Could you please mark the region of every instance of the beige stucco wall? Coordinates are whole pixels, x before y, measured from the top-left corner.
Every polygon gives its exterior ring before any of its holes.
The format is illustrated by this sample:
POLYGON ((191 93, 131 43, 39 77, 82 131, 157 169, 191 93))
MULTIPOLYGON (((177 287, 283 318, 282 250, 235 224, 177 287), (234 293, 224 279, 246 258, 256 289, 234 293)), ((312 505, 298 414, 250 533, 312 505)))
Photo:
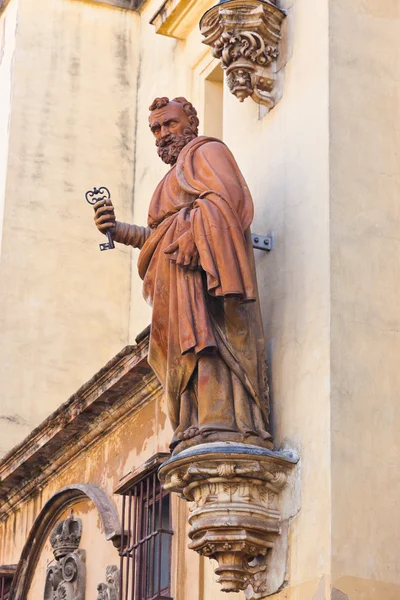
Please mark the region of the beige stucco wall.
POLYGON ((17 22, 18 0, 13 0, 4 11, 0 13, 0 258, 1 256, 1 244, 3 224, 4 201, 7 171, 8 157, 9 127, 10 122, 11 102, 14 56, 17 22))
MULTIPOLYGON (((84 193, 95 186, 106 185, 118 200, 119 210, 127 220, 131 218, 134 150, 134 124, 137 69, 136 35, 137 19, 136 13, 68 0, 19 1, 3 233, 0 267, 0 388, 2 392, 0 415, 0 455, 17 443, 128 342, 130 259, 129 250, 122 248, 100 254, 98 243, 104 241, 93 225, 93 209, 85 202, 84 193)), ((4 13, 15 10, 14 0, 4 13)))
POLYGON ((353 600, 396 600, 400 593, 399 539, 400 533, 398 464, 400 460, 400 408, 398 398, 400 379, 398 360, 400 353, 400 317, 399 302, 400 280, 399 200, 400 196, 400 80, 400 7, 398 2, 377 0, 347 2, 335 0, 330 9, 331 43, 330 80, 331 244, 332 321, 331 325, 332 389, 332 584, 353 600))

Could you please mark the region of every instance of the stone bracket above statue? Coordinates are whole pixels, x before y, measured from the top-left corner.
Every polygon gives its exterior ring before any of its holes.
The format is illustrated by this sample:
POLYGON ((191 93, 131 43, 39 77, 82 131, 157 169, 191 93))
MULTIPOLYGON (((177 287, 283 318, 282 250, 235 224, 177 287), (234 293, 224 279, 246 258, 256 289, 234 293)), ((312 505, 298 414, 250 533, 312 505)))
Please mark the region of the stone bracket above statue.
POLYGON ((248 97, 271 110, 281 98, 283 93, 283 70, 288 58, 287 41, 287 29, 284 25, 287 13, 277 7, 274 1, 262 0, 221 0, 221 2, 207 11, 200 20, 200 29, 204 38, 203 43, 212 47, 212 54, 221 61, 222 67, 225 71, 229 89, 241 102, 248 97))

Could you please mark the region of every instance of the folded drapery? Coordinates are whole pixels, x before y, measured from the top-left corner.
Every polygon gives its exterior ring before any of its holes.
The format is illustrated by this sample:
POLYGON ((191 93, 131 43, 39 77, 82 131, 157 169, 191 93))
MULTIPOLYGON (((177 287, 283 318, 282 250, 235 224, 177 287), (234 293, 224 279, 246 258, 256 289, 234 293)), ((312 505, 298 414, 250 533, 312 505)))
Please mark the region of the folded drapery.
POLYGON ((267 439, 268 407, 265 365, 265 348, 259 308, 253 253, 249 228, 253 217, 253 202, 247 186, 231 153, 223 143, 212 138, 198 137, 186 145, 179 155, 178 160, 159 184, 152 198, 149 210, 148 228, 139 228, 131 233, 120 230, 119 235, 141 249, 138 263, 139 273, 144 282, 144 296, 153 308, 149 361, 166 391, 170 416, 176 434, 174 444, 178 442, 185 429, 191 426, 204 431, 212 431, 213 423, 204 422, 215 411, 207 410, 207 403, 219 402, 221 415, 217 429, 224 429, 222 413, 226 413, 226 430, 267 439), (200 257, 201 268, 193 271, 177 265, 163 250, 190 230, 200 257), (234 378, 225 389, 230 398, 224 398, 220 386, 206 375, 199 377, 200 373, 216 373, 206 367, 206 360, 215 360, 216 354, 234 378), (243 406, 253 402, 253 413, 243 406), (201 359, 202 369, 197 368, 201 359), (244 389, 238 393, 238 385, 244 389), (181 423, 184 412, 185 424, 181 423))

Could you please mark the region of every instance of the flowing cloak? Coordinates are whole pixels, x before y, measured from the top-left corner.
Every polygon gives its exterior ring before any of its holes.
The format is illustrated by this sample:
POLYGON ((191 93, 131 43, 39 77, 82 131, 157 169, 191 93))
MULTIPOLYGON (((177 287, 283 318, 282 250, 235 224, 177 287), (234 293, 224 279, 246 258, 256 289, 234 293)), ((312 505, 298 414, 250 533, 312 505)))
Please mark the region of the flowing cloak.
POLYGON ((149 355, 148 360, 159 379, 166 393, 169 414, 174 430, 179 427, 181 396, 189 386, 200 356, 210 352, 217 352, 240 381, 261 413, 266 429, 268 422, 268 406, 264 340, 259 305, 250 228, 253 216, 253 202, 248 188, 231 152, 223 143, 216 139, 202 136, 190 141, 180 153, 177 162, 157 186, 150 204, 148 222, 152 232, 142 247, 138 262, 139 274, 144 281, 143 290, 145 298, 153 308, 149 355), (193 271, 176 265, 163 250, 190 229, 199 254, 202 269, 193 271))

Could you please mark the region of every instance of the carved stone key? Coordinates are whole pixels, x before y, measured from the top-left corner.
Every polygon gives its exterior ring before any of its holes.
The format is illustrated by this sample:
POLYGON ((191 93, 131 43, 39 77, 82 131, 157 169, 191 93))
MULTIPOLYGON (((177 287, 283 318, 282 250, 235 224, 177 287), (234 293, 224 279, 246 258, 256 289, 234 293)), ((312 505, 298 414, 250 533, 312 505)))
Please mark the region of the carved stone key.
MULTIPOLYGON (((97 188, 95 186, 92 190, 86 191, 85 198, 89 204, 94 205, 98 202, 102 200, 107 200, 111 198, 108 188, 104 187, 97 188)), ((106 233, 109 242, 98 244, 101 251, 115 248, 115 247, 110 229, 106 233)))

